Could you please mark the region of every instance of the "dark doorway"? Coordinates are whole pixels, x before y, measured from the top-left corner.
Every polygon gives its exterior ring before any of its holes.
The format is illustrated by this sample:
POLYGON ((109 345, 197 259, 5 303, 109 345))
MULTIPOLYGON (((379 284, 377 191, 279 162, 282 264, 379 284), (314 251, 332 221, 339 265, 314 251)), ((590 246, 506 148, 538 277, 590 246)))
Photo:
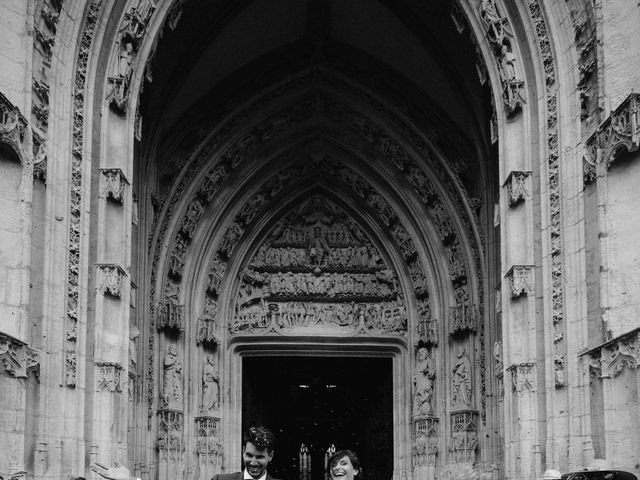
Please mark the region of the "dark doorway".
POLYGON ((276 435, 276 452, 269 470, 271 475, 286 480, 299 480, 299 456, 301 444, 306 443, 311 457, 311 480, 324 480, 324 458, 327 448, 334 443, 336 450, 352 449, 359 455, 363 469, 361 477, 367 480, 390 480, 393 472, 392 358, 338 357, 263 356, 243 358, 243 408, 242 425, 243 431, 251 424, 262 424, 273 430, 276 435))

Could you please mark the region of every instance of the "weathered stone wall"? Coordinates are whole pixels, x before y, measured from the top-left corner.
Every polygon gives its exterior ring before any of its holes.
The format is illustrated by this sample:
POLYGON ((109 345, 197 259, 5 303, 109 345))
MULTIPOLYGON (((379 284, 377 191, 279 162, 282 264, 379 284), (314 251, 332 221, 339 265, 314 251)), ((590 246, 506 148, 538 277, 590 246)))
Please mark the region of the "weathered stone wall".
POLYGON ((607 207, 607 228, 609 239, 611 323, 612 336, 616 337, 639 326, 640 298, 640 241, 639 237, 640 215, 640 190, 637 183, 640 178, 640 152, 636 151, 628 156, 626 160, 617 160, 608 172, 609 200, 607 207))

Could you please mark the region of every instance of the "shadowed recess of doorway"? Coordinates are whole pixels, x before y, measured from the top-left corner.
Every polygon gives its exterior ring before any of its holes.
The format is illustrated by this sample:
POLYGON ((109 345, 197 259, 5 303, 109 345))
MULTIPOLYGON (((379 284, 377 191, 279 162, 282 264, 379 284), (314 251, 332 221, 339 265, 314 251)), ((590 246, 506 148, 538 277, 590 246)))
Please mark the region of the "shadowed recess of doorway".
POLYGON ((300 480, 300 448, 303 443, 307 446, 311 459, 309 480, 324 480, 324 455, 332 443, 337 450, 350 448, 359 455, 363 469, 361 480, 390 480, 393 471, 392 358, 297 356, 253 356, 243 358, 242 430, 253 424, 262 424, 273 430, 276 435, 275 455, 269 470, 271 475, 286 480, 300 480))

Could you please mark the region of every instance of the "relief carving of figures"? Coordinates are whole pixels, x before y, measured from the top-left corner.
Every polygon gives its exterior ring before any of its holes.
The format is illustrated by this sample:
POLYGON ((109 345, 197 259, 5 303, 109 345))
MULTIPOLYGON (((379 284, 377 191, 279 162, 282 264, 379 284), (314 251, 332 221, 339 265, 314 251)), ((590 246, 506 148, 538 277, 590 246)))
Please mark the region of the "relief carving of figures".
POLYGON ((395 215, 391 207, 385 199, 377 193, 374 192, 370 192, 367 197, 367 203, 379 214, 385 225, 389 226, 391 222, 395 215))
POLYGON ((181 235, 177 235, 174 241, 173 249, 172 249, 170 254, 168 263, 169 271, 174 277, 179 278, 181 277, 184 266, 185 260, 188 244, 181 235))
POLYGON ((190 239, 193 239, 193 236, 198 223, 202 217, 205 211, 203 205, 197 199, 191 202, 186 213, 182 220, 181 233, 190 239))
POLYGON ((436 320, 432 318, 432 311, 431 302, 429 298, 418 301, 417 305, 418 315, 417 333, 419 341, 427 345, 435 345, 438 343, 437 332, 437 324, 436 320))
POLYGON ((182 364, 178 355, 176 346, 172 344, 168 347, 163 363, 162 392, 162 403, 165 408, 178 410, 182 409, 183 401, 182 378, 182 364))
POLYGON ((449 274, 451 279, 454 283, 462 280, 466 280, 466 276, 467 276, 461 252, 460 251, 460 245, 456 240, 451 246, 446 249, 448 263, 449 265, 449 274))
POLYGON ((216 300, 206 295, 206 302, 204 310, 204 315, 198 319, 196 343, 208 342, 216 344, 219 343, 217 335, 218 324, 217 320, 218 316, 218 305, 216 300))
POLYGON ((419 295, 424 295, 428 293, 428 285, 426 277, 421 265, 419 261, 417 261, 408 264, 409 271, 415 292, 419 295))
POLYGON ((245 226, 251 223, 257 213, 263 206, 266 203, 267 199, 262 193, 258 193, 248 200, 241 210, 239 216, 242 220, 245 226))
POLYGON ((223 164, 219 164, 215 167, 214 167, 204 179, 198 194, 204 199, 205 203, 209 203, 213 198, 217 192, 220 186, 226 178, 228 174, 228 168, 223 164))
POLYGON ((130 11, 124 15, 124 22, 120 30, 123 36, 126 36, 136 41, 140 40, 145 34, 146 27, 152 15, 156 8, 155 2, 151 0, 139 0, 139 1, 136 7, 130 9, 130 11))
POLYGON ((470 360, 463 346, 458 346, 457 353, 457 358, 453 367, 452 384, 452 395, 451 399, 453 407, 463 407, 470 408, 472 399, 472 373, 470 360))
POLYGON ((209 354, 205 356, 205 360, 202 375, 202 395, 201 408, 203 412, 207 412, 219 408, 219 396, 220 392, 219 385, 219 378, 216 365, 215 364, 214 356, 209 354))
POLYGON ((406 258, 413 256, 416 252, 416 250, 412 240, 409 234, 401 224, 397 223, 391 228, 391 233, 398 245, 402 254, 406 258))
POLYGON ((513 37, 507 18, 500 15, 498 11, 494 0, 482 0, 480 6, 480 15, 486 29, 488 38, 494 46, 500 46, 507 37, 513 37))
POLYGON ((168 279, 165 285, 165 300, 159 307, 159 312, 157 325, 158 331, 167 328, 183 330, 184 326, 183 321, 183 307, 185 306, 179 304, 180 291, 178 284, 168 279))
POLYGON ((416 361, 416 372, 414 376, 415 397, 414 398, 414 416, 420 416, 432 414, 434 409, 433 404, 435 369, 435 363, 429 350, 425 346, 418 349, 416 361))
POLYGON ((432 206, 431 212, 433 216, 434 221, 436 224, 442 241, 447 242, 451 237, 455 235, 454 229, 447 211, 442 203, 437 203, 432 206))
POLYGON ((233 251, 237 242, 241 236, 244 232, 243 228, 237 223, 233 222, 228 228, 222 240, 219 250, 226 258, 230 258, 233 251))

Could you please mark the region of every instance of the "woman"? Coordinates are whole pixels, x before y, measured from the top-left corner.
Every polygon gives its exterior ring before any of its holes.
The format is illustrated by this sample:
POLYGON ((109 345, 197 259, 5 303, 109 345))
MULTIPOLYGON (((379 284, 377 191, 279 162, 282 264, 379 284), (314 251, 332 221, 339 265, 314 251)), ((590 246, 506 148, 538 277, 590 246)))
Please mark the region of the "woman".
POLYGON ((333 454, 329 459, 327 464, 329 473, 331 480, 354 480, 354 478, 359 477, 361 472, 360 462, 356 454, 350 450, 340 450, 333 454))

